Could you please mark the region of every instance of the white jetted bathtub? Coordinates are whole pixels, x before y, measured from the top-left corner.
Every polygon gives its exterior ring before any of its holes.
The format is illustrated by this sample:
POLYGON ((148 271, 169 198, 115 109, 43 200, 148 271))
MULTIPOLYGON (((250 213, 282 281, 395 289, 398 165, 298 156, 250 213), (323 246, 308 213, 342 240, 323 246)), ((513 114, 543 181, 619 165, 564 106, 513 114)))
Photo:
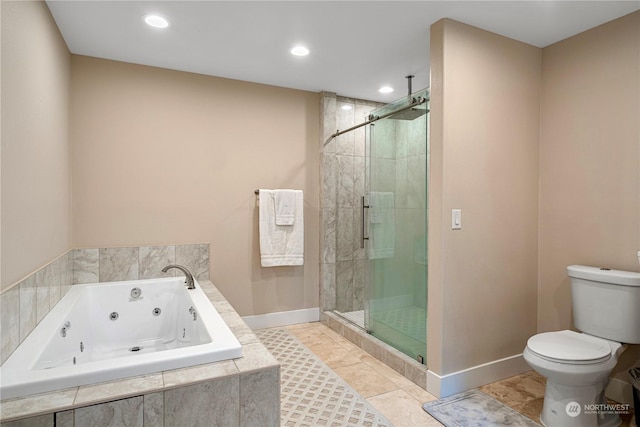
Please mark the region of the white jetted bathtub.
POLYGON ((0 368, 0 397, 4 399, 94 383, 240 357, 242 353, 241 345, 215 309, 197 282, 193 290, 187 290, 183 277, 78 285, 74 285, 0 368))

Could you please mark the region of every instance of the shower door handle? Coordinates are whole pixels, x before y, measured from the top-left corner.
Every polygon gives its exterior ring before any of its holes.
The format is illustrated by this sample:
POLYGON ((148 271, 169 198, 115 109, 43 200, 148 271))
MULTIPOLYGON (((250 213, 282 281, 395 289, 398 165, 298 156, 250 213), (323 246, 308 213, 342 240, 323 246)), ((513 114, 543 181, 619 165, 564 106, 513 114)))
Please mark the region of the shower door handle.
POLYGON ((365 236, 365 208, 367 209, 371 207, 369 205, 365 205, 365 196, 361 196, 361 215, 362 219, 361 224, 361 236, 362 236, 360 249, 365 247, 365 240, 367 240, 370 238, 365 236))

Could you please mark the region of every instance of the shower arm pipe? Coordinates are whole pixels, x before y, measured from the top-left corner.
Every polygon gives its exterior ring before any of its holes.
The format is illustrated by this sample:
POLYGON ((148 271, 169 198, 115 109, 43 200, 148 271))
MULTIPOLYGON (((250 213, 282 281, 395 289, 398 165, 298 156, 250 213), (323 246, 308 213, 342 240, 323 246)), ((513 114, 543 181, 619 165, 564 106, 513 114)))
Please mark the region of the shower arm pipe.
POLYGON ((412 102, 408 105, 404 107, 385 114, 380 116, 369 116, 370 118, 364 122, 341 131, 339 129, 333 134, 330 137, 324 144, 325 145, 327 144, 336 137, 354 130, 374 122, 378 120, 383 119, 390 116, 422 104, 426 102, 426 98, 422 97, 418 97, 416 98, 412 98, 412 102))

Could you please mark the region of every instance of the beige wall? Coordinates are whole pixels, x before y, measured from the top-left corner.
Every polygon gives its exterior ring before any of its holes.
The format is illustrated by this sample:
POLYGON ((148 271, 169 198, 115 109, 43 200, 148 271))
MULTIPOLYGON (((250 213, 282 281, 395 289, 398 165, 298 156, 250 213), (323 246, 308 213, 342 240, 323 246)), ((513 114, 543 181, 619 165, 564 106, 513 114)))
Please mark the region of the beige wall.
MULTIPOLYGON (((634 271, 639 271, 637 252, 640 248, 640 12, 636 12, 543 49, 543 73, 540 154, 540 218, 539 225, 538 332, 572 328, 570 288, 566 272, 566 265, 582 264, 634 271)), ((618 370, 623 369, 633 361, 640 362, 640 352, 637 347, 626 353, 618 370)))
POLYGON ((446 19, 431 26, 431 176, 429 207, 429 292, 428 353, 429 369, 441 375, 521 353, 529 337, 536 333, 537 254, 538 142, 541 69, 540 65, 541 53, 540 49, 453 21, 446 19), (451 209, 462 209, 462 230, 451 230, 451 209))
POLYGON ((314 307, 318 307, 319 109, 319 94, 78 56, 72 56, 72 113, 74 246, 92 247, 210 242, 211 278, 242 316, 314 307), (254 192, 258 188, 297 188, 305 191, 305 265, 300 267, 261 268, 259 259, 258 214, 254 192))
POLYGON ((2 61, 1 196, 1 279, 2 290, 67 251, 71 246, 71 184, 70 151, 68 134, 69 112, 70 54, 44 2, 2 1, 2 45, 1 49, 2 61))

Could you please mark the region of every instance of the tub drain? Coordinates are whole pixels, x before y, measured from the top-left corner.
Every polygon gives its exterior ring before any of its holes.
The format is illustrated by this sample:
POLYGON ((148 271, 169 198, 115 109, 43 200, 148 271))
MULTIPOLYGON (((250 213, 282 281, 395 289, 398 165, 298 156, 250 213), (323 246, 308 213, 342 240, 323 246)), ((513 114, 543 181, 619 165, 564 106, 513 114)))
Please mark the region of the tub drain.
POLYGON ((129 351, 134 352, 140 351, 142 348, 143 347, 135 346, 131 348, 130 347, 129 351))

